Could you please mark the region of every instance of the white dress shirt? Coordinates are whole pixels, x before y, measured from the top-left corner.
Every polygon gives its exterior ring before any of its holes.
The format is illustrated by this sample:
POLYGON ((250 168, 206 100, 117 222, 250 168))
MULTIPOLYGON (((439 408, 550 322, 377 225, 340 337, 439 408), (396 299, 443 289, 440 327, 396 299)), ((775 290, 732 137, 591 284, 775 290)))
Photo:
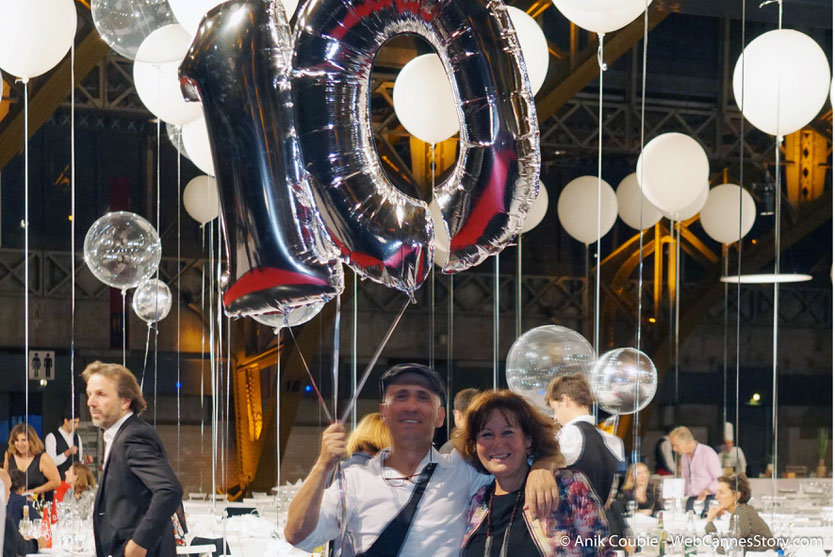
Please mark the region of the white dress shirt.
MULTIPOLYGON (((69 457, 64 454, 64 452, 58 453, 57 450, 57 441, 54 432, 50 432, 45 438, 44 443, 46 452, 53 460, 56 466, 62 465, 69 457)), ((74 444, 74 439, 73 439, 75 432, 68 434, 63 427, 59 427, 58 431, 65 440, 70 449, 74 444)), ((80 437, 79 436, 78 445, 77 460, 82 463, 83 460, 83 451, 80 437)))
MULTIPOLYGON (((424 493, 400 553, 400 557, 458 557, 466 526, 466 510, 470 499, 479 488, 491 482, 493 478, 479 473, 463 459, 457 451, 443 455, 433 448, 416 468, 419 473, 431 459, 438 464, 424 493)), ((407 503, 415 486, 410 482, 402 480, 396 488, 382 478, 402 477, 401 473, 382 464, 391 450, 385 449, 364 465, 356 465, 344 470, 344 481, 347 524, 358 552, 367 551, 387 525, 407 503)), ((296 547, 310 551, 339 536, 339 482, 334 482, 324 493, 318 522, 313 532, 296 547)))
MULTIPOLYGON (((576 416, 561 427, 557 435, 557 439, 559 443, 560 451, 566 461, 566 467, 575 463, 581 455, 583 448, 583 437, 582 433, 576 424, 580 422, 585 422, 595 426, 594 417, 590 415, 576 416)), ((620 460, 625 460, 625 453, 622 441, 616 436, 600 430, 607 448, 620 460)))
POLYGON ((128 411, 126 414, 111 426, 104 431, 103 438, 105 445, 105 453, 103 463, 103 467, 106 465, 113 441, 116 435, 123 424, 129 417, 133 415, 133 411, 128 411))

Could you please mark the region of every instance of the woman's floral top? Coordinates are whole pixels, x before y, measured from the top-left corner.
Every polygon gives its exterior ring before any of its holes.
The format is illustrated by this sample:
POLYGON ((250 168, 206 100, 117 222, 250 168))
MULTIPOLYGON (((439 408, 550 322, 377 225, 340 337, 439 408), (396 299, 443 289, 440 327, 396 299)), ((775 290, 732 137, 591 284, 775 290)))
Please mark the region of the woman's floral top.
MULTIPOLYGON (((607 521, 604 509, 583 473, 561 469, 554 475, 559 491, 559 503, 556 511, 544 520, 532 520, 527 512, 523 513, 528 530, 541 555, 546 557, 558 556, 607 557, 614 555, 607 521)), ((461 547, 466 546, 471 536, 487 517, 489 496, 492 485, 487 485, 479 490, 471 500, 467 515, 468 527, 461 547)))

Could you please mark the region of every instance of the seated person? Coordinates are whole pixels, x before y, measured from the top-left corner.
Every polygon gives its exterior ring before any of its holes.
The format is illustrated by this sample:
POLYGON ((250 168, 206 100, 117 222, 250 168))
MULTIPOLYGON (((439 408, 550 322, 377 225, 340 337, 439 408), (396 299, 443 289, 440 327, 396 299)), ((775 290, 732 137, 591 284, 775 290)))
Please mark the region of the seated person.
POLYGON ((19 470, 14 470, 9 473, 10 479, 10 493, 6 507, 6 515, 13 520, 14 524, 18 525, 23 516, 23 512, 24 507, 29 507, 29 518, 33 520, 41 518, 39 513, 38 513, 30 500, 22 494, 25 490, 26 486, 26 482, 25 473, 19 470))
POLYGON ((628 504, 633 501, 637 503, 636 512, 652 516, 660 509, 662 505, 655 486, 649 483, 650 475, 650 471, 646 464, 639 462, 629 466, 624 483, 622 487, 620 496, 623 503, 624 508, 628 508, 628 504))
POLYGON ((66 481, 71 487, 65 493, 63 500, 75 515, 83 520, 91 517, 92 510, 96 494, 96 489, 95 480, 91 471, 86 465, 76 462, 66 471, 66 481))
POLYGON ((556 440, 556 426, 521 396, 508 390, 482 392, 474 398, 466 414, 463 426, 455 432, 454 441, 456 449, 479 470, 493 475, 493 482, 481 488, 470 501, 468 529, 462 544, 462 557, 480 557, 486 555, 554 556, 559 555, 575 555, 590 556, 611 554, 611 548, 605 541, 610 534, 603 506, 582 472, 563 469, 556 472, 555 478, 559 491, 557 508, 547 516, 534 520, 527 511, 524 489, 530 469, 529 458, 559 457, 559 446, 556 440), (584 544, 577 541, 593 539, 605 542, 584 544))
MULTIPOLYGON (((726 511, 737 518, 739 530, 738 537, 746 540, 744 550, 758 552, 778 549, 769 527, 752 506, 747 503, 751 497, 751 489, 747 478, 744 474, 722 475, 718 480, 716 499, 719 504, 710 508, 707 515, 706 533, 713 535, 717 534, 717 529, 713 522, 715 518, 722 516, 726 511)), ((724 552, 720 546, 719 551, 724 552)))
MULTIPOLYGON (((2 557, 16 557, 33 553, 37 553, 39 549, 47 547, 47 542, 43 538, 39 539, 25 538, 21 535, 17 524, 6 514, 4 521, 3 552, 2 557)), ((8 473, 4 469, 0 468, 0 502, 9 500, 11 483, 12 483, 8 473)), ((2 518, 2 513, 0 513, 0 518, 2 518)))

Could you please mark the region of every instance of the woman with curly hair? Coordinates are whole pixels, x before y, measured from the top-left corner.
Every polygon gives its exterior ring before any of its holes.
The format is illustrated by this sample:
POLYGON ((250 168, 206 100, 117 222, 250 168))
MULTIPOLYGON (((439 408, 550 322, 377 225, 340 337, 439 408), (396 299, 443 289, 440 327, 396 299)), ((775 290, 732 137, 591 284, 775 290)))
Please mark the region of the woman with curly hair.
MULTIPOLYGON (((745 540, 744 547, 746 552, 751 551, 763 551, 779 549, 770 529, 754 508, 748 504, 751 497, 751 490, 747 477, 743 474, 732 474, 719 477, 716 496, 717 505, 710 508, 707 515, 706 534, 716 535, 717 529, 712 521, 726 512, 737 518, 739 529, 738 537, 745 540)), ((724 552, 722 547, 719 552, 724 552)))
POLYGON ((54 462, 44 450, 44 446, 33 427, 23 423, 19 423, 12 428, 9 438, 8 447, 2 467, 8 472, 19 470, 25 473, 27 482, 23 495, 40 494, 47 500, 52 500, 53 490, 59 486, 61 482, 59 473, 54 462))
POLYGON ((480 392, 472 401, 467 411, 464 427, 456 431, 453 441, 460 454, 479 470, 494 476, 494 482, 483 488, 472 498, 468 513, 468 529, 462 544, 462 556, 469 557, 520 555, 539 555, 548 557, 562 555, 595 556, 612 554, 607 542, 609 531, 603 507, 582 473, 565 470, 556 471, 555 477, 559 492, 559 504, 555 512, 543 519, 533 520, 525 509, 524 490, 531 459, 553 458, 559 455, 554 424, 522 397, 508 390, 480 392))

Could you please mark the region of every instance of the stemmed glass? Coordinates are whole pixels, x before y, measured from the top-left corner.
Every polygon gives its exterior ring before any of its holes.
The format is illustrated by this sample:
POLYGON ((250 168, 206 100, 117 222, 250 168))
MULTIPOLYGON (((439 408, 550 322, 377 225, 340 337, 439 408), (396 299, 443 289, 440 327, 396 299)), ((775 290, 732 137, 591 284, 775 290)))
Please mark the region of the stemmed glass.
POLYGON ((696 516, 697 517, 701 517, 702 513, 704 509, 705 501, 703 500, 698 500, 698 499, 693 501, 693 510, 696 516))
POLYGON ((638 503, 634 499, 627 501, 627 508, 628 516, 634 516, 636 512, 638 507, 638 503))

